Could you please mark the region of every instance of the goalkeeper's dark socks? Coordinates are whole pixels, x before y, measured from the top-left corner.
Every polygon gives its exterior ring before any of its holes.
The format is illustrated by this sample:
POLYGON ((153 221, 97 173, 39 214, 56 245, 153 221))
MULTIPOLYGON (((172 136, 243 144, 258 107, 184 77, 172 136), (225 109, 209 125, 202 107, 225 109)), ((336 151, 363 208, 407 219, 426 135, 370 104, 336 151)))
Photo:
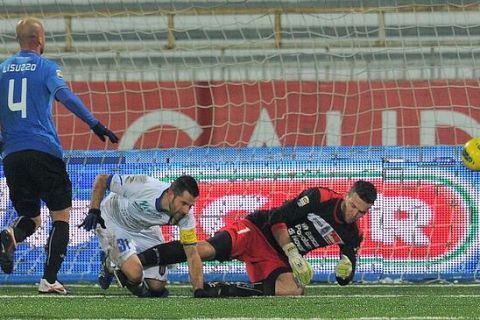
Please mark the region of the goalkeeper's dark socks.
POLYGON ((35 232, 36 228, 35 222, 30 218, 26 217, 19 217, 14 223, 12 227, 12 228, 14 232, 14 236, 17 243, 23 242, 26 238, 30 236, 35 232))
POLYGON ((240 297, 259 296, 263 296, 264 292, 260 289, 256 288, 254 284, 238 282, 208 282, 204 284, 204 288, 207 292, 210 297, 240 297))
POLYGON ((69 241, 69 223, 62 221, 55 221, 49 236, 46 247, 46 251, 47 255, 44 270, 44 274, 43 278, 47 280, 50 283, 54 283, 57 279, 57 275, 65 256, 67 250, 67 246, 69 241))
POLYGON ((167 243, 166 243, 152 247, 138 254, 139 259, 144 267, 149 267, 153 266, 174 264, 187 261, 187 260, 183 246, 179 241, 172 241, 167 243))
POLYGON ((150 248, 138 254, 138 257, 144 268, 146 267, 150 267, 159 265, 160 258, 157 246, 150 248))
POLYGON ((259 282, 251 284, 254 286, 255 290, 256 289, 263 292, 263 295, 268 296, 274 296, 275 294, 275 280, 271 281, 271 280, 267 278, 264 282, 259 282))

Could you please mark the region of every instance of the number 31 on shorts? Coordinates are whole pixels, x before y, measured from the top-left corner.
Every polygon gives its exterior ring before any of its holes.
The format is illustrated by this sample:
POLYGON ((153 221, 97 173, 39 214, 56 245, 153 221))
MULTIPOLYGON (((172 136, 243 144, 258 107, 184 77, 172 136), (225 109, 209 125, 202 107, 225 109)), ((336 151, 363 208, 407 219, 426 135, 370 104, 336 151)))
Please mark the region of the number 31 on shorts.
POLYGON ((129 239, 117 239, 117 247, 120 253, 122 253, 129 249, 130 249, 130 244, 128 240, 129 239))

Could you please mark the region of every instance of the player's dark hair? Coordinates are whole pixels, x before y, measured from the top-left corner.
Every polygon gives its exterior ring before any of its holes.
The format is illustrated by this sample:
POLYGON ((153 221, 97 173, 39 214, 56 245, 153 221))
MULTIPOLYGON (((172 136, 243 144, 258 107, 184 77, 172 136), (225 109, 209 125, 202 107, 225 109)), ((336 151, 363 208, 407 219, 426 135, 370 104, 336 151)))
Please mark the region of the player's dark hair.
POLYGON ((373 204, 377 197, 377 191, 374 185, 371 183, 367 181, 361 180, 359 180, 355 182, 350 190, 350 194, 357 193, 360 198, 364 201, 369 204, 373 204))
POLYGON ((196 180, 192 176, 186 175, 182 175, 172 182, 170 189, 172 190, 175 195, 179 195, 183 193, 185 191, 189 192, 193 197, 198 197, 199 193, 199 188, 196 180))

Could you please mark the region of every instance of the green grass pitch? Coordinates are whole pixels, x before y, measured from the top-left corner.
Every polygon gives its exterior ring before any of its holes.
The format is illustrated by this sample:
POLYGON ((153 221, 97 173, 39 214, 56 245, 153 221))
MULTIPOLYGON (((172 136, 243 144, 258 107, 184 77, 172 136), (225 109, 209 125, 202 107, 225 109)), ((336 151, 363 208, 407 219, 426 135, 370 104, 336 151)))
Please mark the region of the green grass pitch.
POLYGON ((5 319, 220 319, 378 319, 478 319, 480 315, 480 284, 422 284, 366 285, 354 284, 344 287, 331 284, 308 286, 306 296, 298 297, 266 297, 211 299, 193 299, 189 286, 183 285, 170 285, 170 297, 165 299, 142 299, 131 296, 126 290, 113 286, 105 291, 92 284, 68 286, 72 294, 66 296, 38 295, 36 286, 18 285, 0 285, 0 318, 5 319))

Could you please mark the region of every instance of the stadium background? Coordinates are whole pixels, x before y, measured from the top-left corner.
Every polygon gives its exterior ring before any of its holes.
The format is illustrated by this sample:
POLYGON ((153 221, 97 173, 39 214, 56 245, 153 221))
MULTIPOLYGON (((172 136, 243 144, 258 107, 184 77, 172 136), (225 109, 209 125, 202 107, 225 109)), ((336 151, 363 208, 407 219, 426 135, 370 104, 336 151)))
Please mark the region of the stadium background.
MULTIPOLYGON (((255 209, 274 206, 308 186, 323 185, 343 192, 357 178, 369 179, 379 187, 380 196, 370 214, 361 223, 365 236, 356 281, 410 281, 449 280, 472 281, 478 277, 478 174, 465 169, 459 161, 460 146, 471 137, 479 136, 480 102, 477 61, 480 30, 479 4, 465 1, 345 1, 255 1, 230 3, 222 1, 144 1, 140 2, 100 1, 21 1, 5 0, 0 15, 1 60, 17 50, 14 32, 17 18, 30 13, 43 19, 47 34, 46 56, 59 62, 69 83, 100 120, 122 137, 119 147, 97 141, 86 126, 58 104, 54 111, 75 191, 69 251, 60 276, 64 281, 95 281, 99 266, 98 245, 92 234, 75 228, 87 211, 92 180, 97 173, 146 173, 168 181, 182 173, 193 174, 200 179, 202 196, 195 207, 200 237, 205 238, 223 225, 255 209)), ((41 276, 44 258, 43 245, 49 232, 48 218, 42 228, 18 248, 14 275, 0 274, 0 283, 35 282, 41 276)), ((308 257, 316 269, 314 281, 334 281, 333 271, 339 250, 333 247, 313 252, 308 257)), ((242 264, 235 263, 207 263, 209 279, 246 280, 242 264)), ((0 180, 0 226, 7 226, 15 217, 3 176, 0 180)), ((172 273, 172 280, 187 281, 184 265, 172 273)), ((177 237, 173 229, 165 228, 168 240, 177 237)))

